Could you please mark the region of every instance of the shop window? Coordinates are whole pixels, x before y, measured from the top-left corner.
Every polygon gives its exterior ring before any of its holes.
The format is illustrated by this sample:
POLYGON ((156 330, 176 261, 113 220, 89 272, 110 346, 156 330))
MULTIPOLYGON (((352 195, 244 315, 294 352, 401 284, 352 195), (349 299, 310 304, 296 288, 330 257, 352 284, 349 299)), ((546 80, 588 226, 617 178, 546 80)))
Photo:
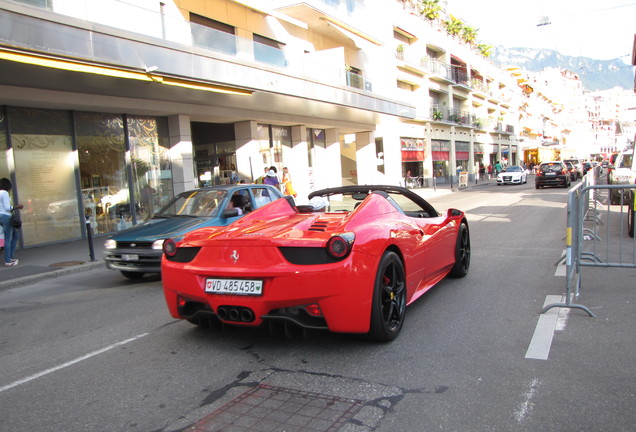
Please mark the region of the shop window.
POLYGON ((174 196, 170 158, 168 154, 169 148, 167 118, 129 116, 127 120, 132 169, 134 184, 135 209, 138 221, 149 218, 174 196))
POLYGON ((257 135, 259 142, 259 151, 262 157, 263 166, 268 167, 272 166, 276 167, 279 172, 279 178, 282 173, 282 169, 285 164, 284 160, 290 161, 286 165, 292 165, 291 160, 291 127, 257 124, 257 135))
POLYGON ((7 148, 7 137, 8 135, 5 108, 0 106, 0 178, 10 178, 9 165, 7 159, 7 152, 5 151, 7 148))
POLYGON ((124 213, 129 214, 129 200, 128 179, 125 160, 125 137, 123 116, 119 115, 84 112, 77 112, 75 115, 76 133, 79 161, 80 179, 82 190, 85 216, 90 219, 93 234, 104 234, 123 228, 124 213))
POLYGON ((23 245, 30 245, 77 238, 81 237, 81 228, 78 221, 78 196, 75 185, 75 167, 76 161, 72 143, 72 125, 70 112, 64 111, 23 108, 9 108, 8 113, 15 168, 14 200, 24 204, 24 208, 21 212, 23 245))

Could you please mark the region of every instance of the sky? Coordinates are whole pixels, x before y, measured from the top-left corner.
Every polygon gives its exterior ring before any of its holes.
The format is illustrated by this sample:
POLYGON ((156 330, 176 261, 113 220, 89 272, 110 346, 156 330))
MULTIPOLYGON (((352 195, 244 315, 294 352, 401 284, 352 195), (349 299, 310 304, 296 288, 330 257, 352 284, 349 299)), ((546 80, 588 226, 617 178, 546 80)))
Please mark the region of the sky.
POLYGON ((636 0, 490 0, 441 0, 440 4, 447 3, 446 10, 478 30, 478 42, 492 46, 542 48, 555 50, 565 55, 586 57, 602 60, 619 59, 631 66, 631 57, 636 31, 636 0), (550 24, 537 26, 546 17, 550 24))

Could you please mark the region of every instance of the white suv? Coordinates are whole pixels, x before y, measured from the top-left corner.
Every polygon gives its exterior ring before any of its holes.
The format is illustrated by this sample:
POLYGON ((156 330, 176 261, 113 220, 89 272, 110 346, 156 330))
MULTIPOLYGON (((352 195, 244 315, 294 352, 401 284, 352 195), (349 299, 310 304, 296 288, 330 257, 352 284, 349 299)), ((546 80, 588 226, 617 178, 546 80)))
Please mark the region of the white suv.
MULTIPOLYGON (((636 171, 632 168, 633 149, 621 152, 616 159, 614 164, 608 176, 608 183, 613 185, 628 184, 634 184, 636 179, 636 171)), ((610 200, 611 204, 621 204, 621 189, 612 189, 610 195, 610 200)), ((623 189, 623 203, 627 203, 629 197, 630 189, 623 189)))

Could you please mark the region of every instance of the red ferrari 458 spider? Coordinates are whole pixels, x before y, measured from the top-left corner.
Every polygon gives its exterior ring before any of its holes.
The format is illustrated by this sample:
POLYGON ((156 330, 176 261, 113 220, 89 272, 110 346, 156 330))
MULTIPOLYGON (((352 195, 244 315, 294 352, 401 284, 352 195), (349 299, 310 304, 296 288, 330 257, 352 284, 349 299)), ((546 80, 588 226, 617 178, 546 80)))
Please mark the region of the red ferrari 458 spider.
POLYGON ((189 233, 182 239, 165 240, 162 267, 163 290, 171 316, 209 327, 215 323, 256 326, 268 321, 274 328, 326 329, 334 332, 365 333, 374 340, 391 341, 398 335, 404 323, 406 307, 446 276, 463 277, 468 273, 471 252, 468 223, 463 212, 453 208, 440 215, 427 201, 408 189, 392 186, 348 186, 312 192, 308 206, 296 206, 291 197, 281 198, 248 214, 229 226, 203 228, 189 233))

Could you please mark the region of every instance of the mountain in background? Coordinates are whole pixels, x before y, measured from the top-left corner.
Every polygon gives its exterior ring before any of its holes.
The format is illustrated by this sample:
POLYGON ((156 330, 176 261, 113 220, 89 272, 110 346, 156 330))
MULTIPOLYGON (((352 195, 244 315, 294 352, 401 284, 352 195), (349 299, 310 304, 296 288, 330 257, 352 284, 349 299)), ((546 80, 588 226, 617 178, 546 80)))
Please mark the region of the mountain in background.
POLYGON ((616 87, 620 87, 627 90, 633 89, 634 83, 633 68, 619 59, 607 60, 597 60, 589 58, 562 55, 556 51, 547 49, 521 48, 507 48, 499 46, 492 50, 491 58, 498 67, 517 66, 528 71, 539 72, 547 68, 559 68, 568 70, 577 74, 581 80, 585 90, 593 91, 610 89, 616 87))

